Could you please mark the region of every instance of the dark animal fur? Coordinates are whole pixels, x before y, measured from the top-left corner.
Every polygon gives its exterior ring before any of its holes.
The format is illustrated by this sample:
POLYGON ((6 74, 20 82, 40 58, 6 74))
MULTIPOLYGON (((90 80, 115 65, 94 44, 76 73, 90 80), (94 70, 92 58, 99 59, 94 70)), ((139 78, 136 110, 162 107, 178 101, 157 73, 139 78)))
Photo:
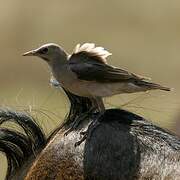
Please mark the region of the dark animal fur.
POLYGON ((33 118, 28 115, 24 113, 15 111, 8 109, 0 109, 0 125, 5 122, 8 121, 12 121, 19 125, 19 126, 23 128, 25 135, 23 133, 13 130, 13 131, 6 128, 0 128, 0 151, 4 153, 5 154, 7 158, 8 166, 6 178, 8 180, 13 178, 16 179, 21 178, 19 177, 23 175, 21 174, 26 174, 26 172, 31 163, 35 158, 39 151, 44 147, 46 143, 46 139, 44 133, 34 120, 33 118))
MULTIPOLYGON (((82 121, 77 130, 71 132, 68 136, 64 136, 64 132, 69 129, 76 118, 80 114, 88 110, 91 105, 90 101, 85 98, 81 98, 68 93, 71 104, 71 110, 64 124, 53 133, 48 140, 46 147, 41 151, 29 170, 25 178, 27 180, 49 180, 53 179, 72 180, 79 180, 84 179, 89 180, 93 179, 102 180, 129 180, 134 179, 157 180, 161 179, 166 180, 177 180, 180 176, 180 139, 175 135, 163 129, 156 126, 139 116, 128 111, 117 109, 112 109, 106 110, 105 114, 99 119, 100 124, 94 131, 90 139, 79 146, 75 148, 74 145, 80 138, 80 131, 85 130, 91 121, 90 119, 83 122, 82 121)), ((23 179, 24 175, 18 174, 23 179)), ((19 171, 18 167, 15 171, 19 171)), ((18 176, 14 176, 15 180, 18 176)), ((12 157, 7 154, 7 157, 12 157)), ((20 160, 19 156, 16 157, 20 160)))

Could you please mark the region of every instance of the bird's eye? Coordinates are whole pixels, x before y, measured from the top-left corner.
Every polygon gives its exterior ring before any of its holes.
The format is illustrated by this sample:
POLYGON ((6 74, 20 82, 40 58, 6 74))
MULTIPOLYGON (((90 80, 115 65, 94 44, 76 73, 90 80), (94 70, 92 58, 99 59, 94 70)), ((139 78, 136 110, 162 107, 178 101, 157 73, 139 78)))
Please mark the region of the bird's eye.
POLYGON ((43 48, 41 51, 42 54, 46 54, 48 52, 48 48, 43 48))

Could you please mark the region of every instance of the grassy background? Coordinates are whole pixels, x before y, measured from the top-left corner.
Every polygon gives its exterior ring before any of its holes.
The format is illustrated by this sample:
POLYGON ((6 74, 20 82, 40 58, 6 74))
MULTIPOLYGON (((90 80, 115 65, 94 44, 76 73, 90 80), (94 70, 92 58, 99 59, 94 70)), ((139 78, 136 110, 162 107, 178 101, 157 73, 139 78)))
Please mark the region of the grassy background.
MULTIPOLYGON (((35 48, 44 43, 53 42, 60 44, 70 53, 77 43, 90 42, 94 42, 108 49, 114 55, 109 58, 108 62, 113 65, 118 66, 139 74, 151 77, 154 81, 176 89, 172 92, 162 92, 156 91, 149 93, 116 96, 105 100, 107 106, 121 106, 145 117, 166 128, 173 129, 175 120, 178 115, 180 106, 180 85, 179 81, 180 73, 180 2, 177 0, 153 0, 149 1, 139 0, 135 1, 131 0, 113 0, 109 1, 101 0, 95 1, 81 0, 77 1, 71 0, 37 1, 33 0, 29 1, 19 0, 0 0, 0 104, 2 106, 9 106, 20 110, 25 109, 31 111, 32 114, 37 117, 47 133, 60 123, 68 107, 68 102, 62 91, 51 88, 48 83, 49 79, 49 70, 46 64, 39 59, 33 57, 29 58, 22 57, 21 54, 26 51, 35 48), (47 115, 51 116, 50 119, 47 115)), ((6 158, 2 155, 0 155, 1 163, 0 179, 4 178, 6 167, 6 158)))

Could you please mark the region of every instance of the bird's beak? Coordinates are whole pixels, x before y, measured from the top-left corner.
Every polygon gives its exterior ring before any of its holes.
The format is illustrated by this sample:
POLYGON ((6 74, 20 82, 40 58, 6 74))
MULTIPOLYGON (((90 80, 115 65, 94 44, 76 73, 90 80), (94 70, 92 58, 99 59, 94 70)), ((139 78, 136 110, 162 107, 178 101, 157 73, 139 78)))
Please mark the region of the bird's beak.
POLYGON ((35 56, 36 54, 36 50, 32 50, 27 52, 21 55, 25 56, 35 56))

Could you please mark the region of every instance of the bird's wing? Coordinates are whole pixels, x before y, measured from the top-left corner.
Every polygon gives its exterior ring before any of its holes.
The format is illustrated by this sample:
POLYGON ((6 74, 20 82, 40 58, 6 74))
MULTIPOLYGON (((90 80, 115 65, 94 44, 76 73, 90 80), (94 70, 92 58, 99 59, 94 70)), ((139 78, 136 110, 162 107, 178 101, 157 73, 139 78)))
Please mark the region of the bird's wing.
POLYGON ((79 44, 77 48, 75 48, 74 52, 69 59, 68 63, 71 70, 72 71, 76 74, 79 79, 84 80, 90 81, 105 82, 120 82, 132 79, 133 80, 143 80, 147 79, 147 78, 134 74, 122 69, 108 65, 107 66, 106 57, 111 54, 110 53, 102 48, 100 47, 95 47, 94 44, 90 44, 89 47, 87 43, 81 46, 79 44))

